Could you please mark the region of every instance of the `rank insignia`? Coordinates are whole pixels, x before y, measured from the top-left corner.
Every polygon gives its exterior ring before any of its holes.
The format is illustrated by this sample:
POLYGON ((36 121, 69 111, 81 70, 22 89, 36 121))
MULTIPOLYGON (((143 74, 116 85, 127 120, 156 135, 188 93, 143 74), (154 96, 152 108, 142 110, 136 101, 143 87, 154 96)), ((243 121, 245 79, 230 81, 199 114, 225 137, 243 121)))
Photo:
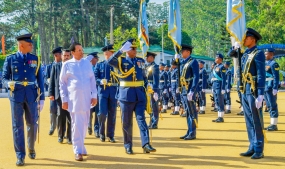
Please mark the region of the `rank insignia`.
POLYGON ((279 68, 275 68, 275 70, 279 70, 281 68, 277 67, 279 68))

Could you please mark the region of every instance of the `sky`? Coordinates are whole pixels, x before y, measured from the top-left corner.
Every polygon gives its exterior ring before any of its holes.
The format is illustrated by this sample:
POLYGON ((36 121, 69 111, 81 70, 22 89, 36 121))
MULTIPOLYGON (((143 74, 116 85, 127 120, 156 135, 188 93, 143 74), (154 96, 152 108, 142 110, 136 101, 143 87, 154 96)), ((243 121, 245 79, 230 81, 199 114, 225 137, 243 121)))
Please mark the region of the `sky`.
POLYGON ((166 1, 170 1, 168 0, 151 0, 148 2, 154 2, 160 4, 161 4, 166 1))

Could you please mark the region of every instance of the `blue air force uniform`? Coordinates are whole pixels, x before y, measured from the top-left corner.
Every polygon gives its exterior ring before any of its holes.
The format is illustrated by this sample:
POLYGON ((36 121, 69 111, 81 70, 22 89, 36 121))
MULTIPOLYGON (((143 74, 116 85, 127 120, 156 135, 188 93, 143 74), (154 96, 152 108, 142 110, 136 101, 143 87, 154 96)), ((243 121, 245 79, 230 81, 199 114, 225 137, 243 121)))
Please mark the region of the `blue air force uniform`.
MULTIPOLYGON (((114 141, 114 133, 115 129, 116 117, 117 99, 115 97, 116 92, 117 94, 118 85, 118 81, 112 76, 115 76, 110 73, 114 72, 114 68, 109 65, 106 60, 96 64, 95 70, 95 74, 96 82, 98 86, 99 106, 99 112, 98 116, 99 124, 99 133, 102 141, 103 140, 105 139, 105 123, 107 119, 107 138, 108 136, 111 141, 114 141)), ((107 46, 103 47, 102 50, 103 52, 113 50, 108 44, 107 46)))
POLYGON ((177 64, 175 60, 173 60, 171 64, 173 65, 171 66, 175 66, 174 67, 171 72, 170 79, 171 87, 171 91, 174 103, 174 112, 171 113, 171 115, 179 115, 180 104, 181 100, 180 92, 177 91, 178 87, 179 87, 178 84, 178 78, 179 72, 177 66, 177 64))
POLYGON ((119 90, 117 97, 120 103, 122 118, 124 145, 127 154, 133 154, 132 147, 133 146, 132 139, 133 112, 135 112, 137 122, 140 130, 141 140, 141 144, 145 152, 156 151, 149 144, 149 132, 148 127, 145 120, 145 113, 147 102, 146 94, 147 80, 145 72, 145 63, 144 59, 136 57, 132 58, 128 56, 124 57, 120 55, 122 55, 124 50, 130 52, 130 50, 136 50, 135 40, 131 39, 123 43, 121 50, 114 53, 107 61, 110 65, 118 70, 118 75, 120 83, 119 90))
MULTIPOLYGON (((278 130, 277 126, 278 118, 278 111, 277 98, 277 94, 279 83, 279 70, 280 68, 278 63, 274 59, 268 60, 267 60, 265 65, 267 66, 265 67, 266 73, 265 92, 265 94, 264 99, 265 97, 266 104, 269 109, 270 116, 271 120, 270 124, 267 128, 268 131, 273 131, 278 130)), ((269 48, 271 49, 266 49, 265 52, 273 54, 274 50, 274 49, 269 48)))
MULTIPOLYGON (((151 114, 149 128, 152 129, 157 129, 159 118, 159 114, 158 101, 155 100, 153 96, 155 92, 157 94, 159 94, 159 66, 154 62, 151 63, 148 63, 146 66, 146 74, 148 82, 148 86, 149 84, 154 93, 151 95, 151 104, 152 112, 151 114)), ((146 57, 153 56, 155 59, 156 54, 155 53, 147 52, 147 53, 146 57)))
MULTIPOLYGON (((165 113, 166 113, 167 106, 169 97, 168 92, 169 87, 168 84, 168 75, 166 71, 162 70, 160 70, 159 75, 159 83, 160 97, 161 103, 160 103, 162 106, 162 111, 160 112, 165 113)), ((165 67, 165 64, 164 63, 160 63, 160 66, 165 67)))
MULTIPOLYGON (((200 110, 199 114, 205 114, 206 98, 205 89, 206 91, 207 85, 207 80, 208 76, 206 71, 204 67, 202 68, 200 68, 199 73, 199 83, 198 87, 199 87, 198 93, 200 106, 200 110)), ((205 62, 200 60, 199 63, 204 65, 205 63, 205 62)))
POLYGON ((173 96, 172 97, 171 86, 171 70, 170 68, 172 67, 168 64, 166 64, 165 69, 168 68, 169 70, 165 70, 165 71, 167 75, 167 85, 168 89, 167 90, 168 96, 168 100, 167 109, 171 109, 173 96))
MULTIPOLYGON (((262 109, 256 107, 260 107, 256 105, 257 100, 261 107, 261 103, 262 104, 265 86, 265 57, 263 52, 259 50, 255 46, 246 50, 242 57, 242 72, 244 77, 243 83, 242 100, 242 104, 245 118, 248 137, 250 144, 247 152, 239 154, 242 156, 252 156, 253 159, 258 159, 263 157, 264 142, 263 127, 263 122, 262 109), (251 59, 251 63, 246 66, 250 61, 251 59), (253 55, 255 57, 249 57, 253 55)), ((250 36, 254 37, 257 41, 261 39, 261 35, 253 29, 249 28, 247 30, 246 36, 250 36)))
MULTIPOLYGON (((225 114, 227 114, 231 113, 231 97, 230 95, 231 91, 230 93, 232 86, 232 73, 230 68, 228 68, 226 72, 226 85, 225 83, 226 87, 225 85, 226 92, 225 90, 224 98, 226 106, 226 110, 225 114)), ((224 63, 226 64, 224 65, 230 66, 230 62, 228 61, 224 63)))
MULTIPOLYGON (((180 71, 181 69, 180 75, 181 73, 180 83, 181 81, 182 89, 181 98, 184 103, 185 108, 186 112, 186 116, 188 129, 185 135, 179 138, 183 139, 188 140, 196 139, 196 131, 198 120, 198 115, 196 110, 195 101, 196 95, 199 89, 198 90, 199 76, 199 67, 198 62, 197 60, 192 58, 191 55, 190 56, 182 61, 180 71), (187 94, 192 93, 192 100, 190 101, 189 102, 187 94)), ((182 45, 182 51, 185 50, 189 50, 192 54, 192 51, 193 47, 188 45, 182 45)))
MULTIPOLYGON (((24 165, 24 159, 26 155, 25 149, 24 128, 24 123, 23 116, 25 113, 25 119, 27 127, 27 141, 29 152, 29 157, 33 159, 35 158, 35 149, 34 149, 37 133, 38 123, 37 125, 38 117, 38 112, 37 107, 38 105, 37 98, 39 95, 38 92, 43 94, 39 97, 40 101, 45 100, 44 91, 44 78, 41 70, 41 66, 40 61, 37 56, 29 53, 25 54, 18 52, 6 57, 3 67, 3 84, 9 89, 8 94, 11 106, 12 120, 13 133, 14 147, 18 160, 16 165, 24 165), (15 85, 9 85, 8 82, 15 82, 15 85)), ((15 38, 19 41, 25 41, 29 43, 33 43, 31 39, 32 34, 27 34, 15 38)))
MULTIPOLYGON (((213 74, 213 79, 212 77, 213 85, 212 87, 214 95, 215 103, 218 109, 218 117, 216 120, 212 120, 212 122, 218 122, 216 123, 224 122, 223 115, 224 117, 224 97, 226 82, 226 77, 225 72, 226 74, 226 69, 222 63, 215 65, 212 72, 213 74)), ((216 60, 218 58, 223 59, 223 55, 221 54, 217 54, 216 56, 216 60)))

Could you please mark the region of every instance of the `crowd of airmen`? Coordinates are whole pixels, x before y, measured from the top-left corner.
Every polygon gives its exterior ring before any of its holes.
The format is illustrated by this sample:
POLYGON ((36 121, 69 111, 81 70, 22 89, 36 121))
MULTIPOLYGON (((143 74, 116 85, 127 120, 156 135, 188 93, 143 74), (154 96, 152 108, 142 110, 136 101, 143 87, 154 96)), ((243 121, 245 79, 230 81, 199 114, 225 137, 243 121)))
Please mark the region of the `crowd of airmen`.
MULTIPOLYGON (((148 153, 157 151, 150 144, 149 129, 158 129, 159 116, 173 107, 172 115, 180 115, 187 118, 187 132, 179 139, 190 140, 196 139, 196 129, 198 125, 198 114, 206 114, 206 90, 211 88, 214 111, 217 111, 217 118, 212 122, 220 123, 224 122, 224 114, 231 114, 231 93, 233 73, 229 62, 223 62, 224 56, 218 53, 209 75, 204 67, 205 62, 191 57, 193 47, 182 43, 180 56, 176 54, 170 65, 162 63, 158 65, 154 62, 156 54, 148 51, 145 58, 136 57, 136 50, 135 39, 130 39, 124 43, 119 51, 115 52, 113 45, 107 45, 101 49, 104 54, 105 60, 98 62, 98 52, 90 53, 85 59, 89 60, 93 67, 98 93, 98 104, 90 110, 90 118, 88 128, 89 135, 93 134, 103 142, 107 139, 110 143, 115 143, 116 110, 119 106, 123 131, 124 145, 127 154, 133 154, 132 145, 132 138, 133 112, 135 112, 136 119, 140 130, 143 152, 148 153), (150 120, 148 125, 145 120, 145 110, 150 106, 150 120), (128 56, 122 56, 125 52, 128 56)), ((249 48, 242 57, 243 82, 244 88, 238 92, 243 109, 239 115, 245 115, 246 123, 248 129, 250 145, 248 151, 239 155, 244 156, 249 156, 253 159, 263 158, 263 135, 258 126, 260 117, 253 114, 261 108, 260 103, 265 100, 271 119, 271 124, 267 127, 267 131, 277 131, 278 108, 276 101, 279 82, 279 66, 274 60, 274 49, 267 49, 265 54, 256 48, 256 42, 262 38, 255 30, 248 28, 246 41, 244 45, 249 48), (257 85, 253 87, 253 81, 257 81, 257 85), (245 76, 244 73, 250 73, 251 76, 245 76), (250 97, 256 89, 254 96, 250 97), (255 39, 250 42, 250 38, 255 39), (266 68, 263 71, 262 66, 266 68)), ((42 73, 34 74, 34 70, 37 66, 38 58, 27 51, 30 60, 19 52, 13 55, 8 56, 4 64, 4 83, 13 94, 9 94, 12 110, 13 118, 23 115, 23 112, 31 114, 25 117, 29 127, 28 138, 29 157, 34 160, 35 156, 34 144, 36 127, 37 117, 33 117, 38 114, 36 108, 31 108, 36 98, 28 96, 31 95, 36 96, 42 108, 44 97, 38 94, 43 93, 43 84, 44 79, 42 73), (9 81, 16 81, 14 88, 9 81), (27 76, 25 68, 31 71, 27 76), (30 68, 25 67, 26 59, 30 68), (40 88, 39 92, 35 93, 34 89, 40 88), (36 80, 39 85, 34 85, 36 80)), ((62 63, 71 57, 69 50, 58 47, 53 50, 54 62, 46 67, 45 75, 48 85, 48 93, 50 100, 50 128, 49 135, 53 135, 54 131, 58 129, 58 142, 62 144, 65 136, 68 144, 72 144, 69 113, 61 108, 60 94, 58 84, 58 78, 62 63)), ((23 133, 23 122, 22 116, 19 122, 13 119, 13 128, 15 149, 18 160, 16 164, 19 166, 24 165, 25 147, 23 133)), ((31 43, 31 35, 24 35, 16 38, 20 42, 31 43)), ((237 52, 234 47, 229 53, 230 57, 235 57, 237 52)))

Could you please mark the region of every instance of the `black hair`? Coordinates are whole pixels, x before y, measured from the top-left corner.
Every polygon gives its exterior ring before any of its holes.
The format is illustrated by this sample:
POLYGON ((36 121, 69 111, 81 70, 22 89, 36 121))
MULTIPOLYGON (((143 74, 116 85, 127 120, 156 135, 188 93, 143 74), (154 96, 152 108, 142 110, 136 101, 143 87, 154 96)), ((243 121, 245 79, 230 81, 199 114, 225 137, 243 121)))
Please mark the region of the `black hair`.
POLYGON ((63 49, 60 51, 65 52, 71 52, 70 49, 63 49))
POLYGON ((80 45, 81 47, 81 44, 77 42, 73 42, 75 43, 72 43, 69 49, 70 51, 75 52, 76 46, 80 45))

